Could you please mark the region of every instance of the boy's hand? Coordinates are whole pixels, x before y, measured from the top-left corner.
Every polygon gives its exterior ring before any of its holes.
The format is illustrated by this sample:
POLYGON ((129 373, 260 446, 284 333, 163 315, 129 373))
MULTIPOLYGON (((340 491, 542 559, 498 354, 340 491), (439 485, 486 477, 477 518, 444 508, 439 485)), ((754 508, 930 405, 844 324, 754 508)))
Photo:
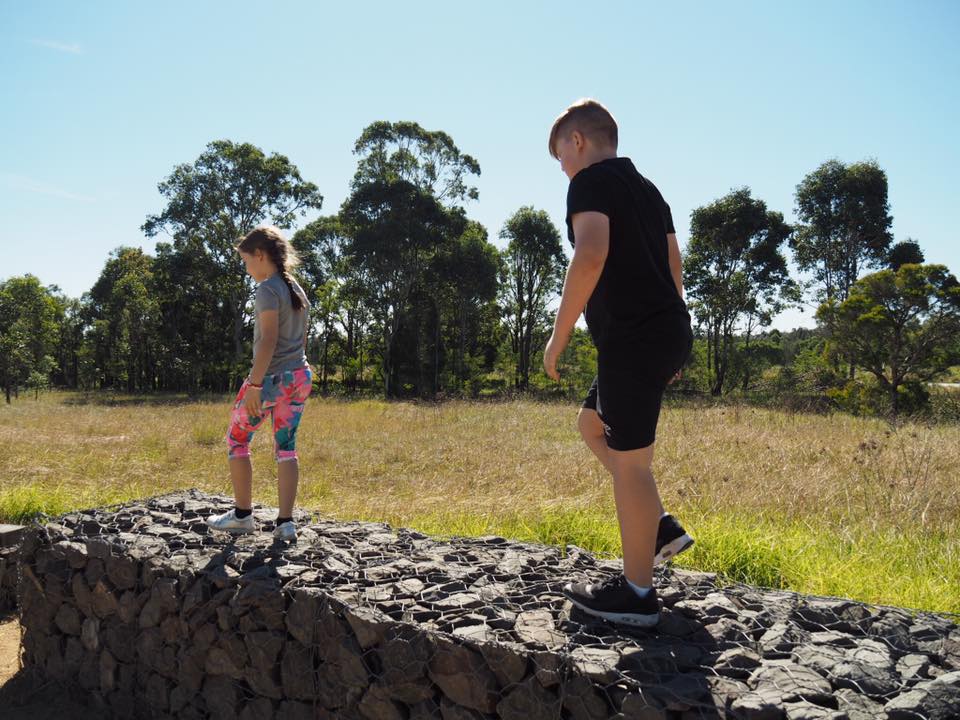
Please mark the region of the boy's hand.
POLYGON ((679 371, 668 381, 668 385, 671 385, 682 378, 682 371, 683 370, 679 371))
POLYGON ((546 374, 555 381, 559 381, 559 374, 556 368, 557 362, 560 355, 566 347, 567 341, 559 341, 556 336, 552 334, 545 348, 543 356, 543 364, 546 374))
POLYGON ((260 417, 262 412, 261 389, 250 387, 248 385, 244 398, 244 406, 249 417, 260 417))

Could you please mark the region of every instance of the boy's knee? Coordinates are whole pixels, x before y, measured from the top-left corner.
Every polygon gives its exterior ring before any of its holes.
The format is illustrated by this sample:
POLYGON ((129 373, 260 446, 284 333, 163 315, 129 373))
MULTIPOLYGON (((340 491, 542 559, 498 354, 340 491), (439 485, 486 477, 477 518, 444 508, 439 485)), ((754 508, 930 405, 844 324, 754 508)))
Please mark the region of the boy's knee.
POLYGON ((580 433, 584 438, 593 438, 603 436, 604 434, 603 426, 596 411, 588 408, 581 408, 577 417, 577 426, 580 433))

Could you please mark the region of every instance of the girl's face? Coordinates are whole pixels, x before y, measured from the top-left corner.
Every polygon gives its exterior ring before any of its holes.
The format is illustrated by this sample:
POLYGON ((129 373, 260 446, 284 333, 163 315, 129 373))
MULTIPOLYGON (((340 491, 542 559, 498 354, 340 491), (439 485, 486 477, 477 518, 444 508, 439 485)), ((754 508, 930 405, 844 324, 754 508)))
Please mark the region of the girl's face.
POLYGON ((239 251, 247 272, 256 282, 261 282, 277 272, 277 268, 267 255, 263 250, 258 249, 250 253, 239 251))

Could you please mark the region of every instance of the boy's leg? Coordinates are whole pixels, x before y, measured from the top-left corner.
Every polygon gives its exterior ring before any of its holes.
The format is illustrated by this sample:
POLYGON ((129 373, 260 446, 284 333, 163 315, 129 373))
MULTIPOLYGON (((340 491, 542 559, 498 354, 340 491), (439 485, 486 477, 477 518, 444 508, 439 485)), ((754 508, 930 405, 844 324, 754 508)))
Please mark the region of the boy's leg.
MULTIPOLYGON (((583 406, 578 413, 578 428, 581 436, 592 452, 610 473, 614 475, 614 466, 611 459, 602 423, 595 409, 583 406)), ((664 514, 664 510, 658 494, 657 500, 658 518, 664 514)))
POLYGON ((614 493, 622 544, 624 574, 628 580, 641 587, 651 587, 653 583, 653 563, 658 524, 661 513, 659 495, 651 468, 654 451, 654 445, 639 449, 626 451, 608 450, 614 481, 614 493))

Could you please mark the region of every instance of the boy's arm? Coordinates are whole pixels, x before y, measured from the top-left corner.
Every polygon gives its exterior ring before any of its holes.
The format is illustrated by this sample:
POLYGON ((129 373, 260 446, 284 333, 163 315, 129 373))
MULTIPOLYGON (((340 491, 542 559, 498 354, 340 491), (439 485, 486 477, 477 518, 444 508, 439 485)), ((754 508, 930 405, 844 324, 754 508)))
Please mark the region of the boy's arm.
POLYGON ((667 233, 669 265, 671 273, 679 294, 682 299, 684 295, 682 277, 682 261, 678 243, 675 233, 667 233))
POLYGON ((577 320, 599 281, 609 249, 609 217, 603 213, 590 211, 575 214, 571 217, 575 241, 574 253, 567 271, 559 308, 556 315, 553 333, 544 351, 544 367, 548 376, 555 380, 560 379, 556 369, 557 359, 566 346, 577 320))

